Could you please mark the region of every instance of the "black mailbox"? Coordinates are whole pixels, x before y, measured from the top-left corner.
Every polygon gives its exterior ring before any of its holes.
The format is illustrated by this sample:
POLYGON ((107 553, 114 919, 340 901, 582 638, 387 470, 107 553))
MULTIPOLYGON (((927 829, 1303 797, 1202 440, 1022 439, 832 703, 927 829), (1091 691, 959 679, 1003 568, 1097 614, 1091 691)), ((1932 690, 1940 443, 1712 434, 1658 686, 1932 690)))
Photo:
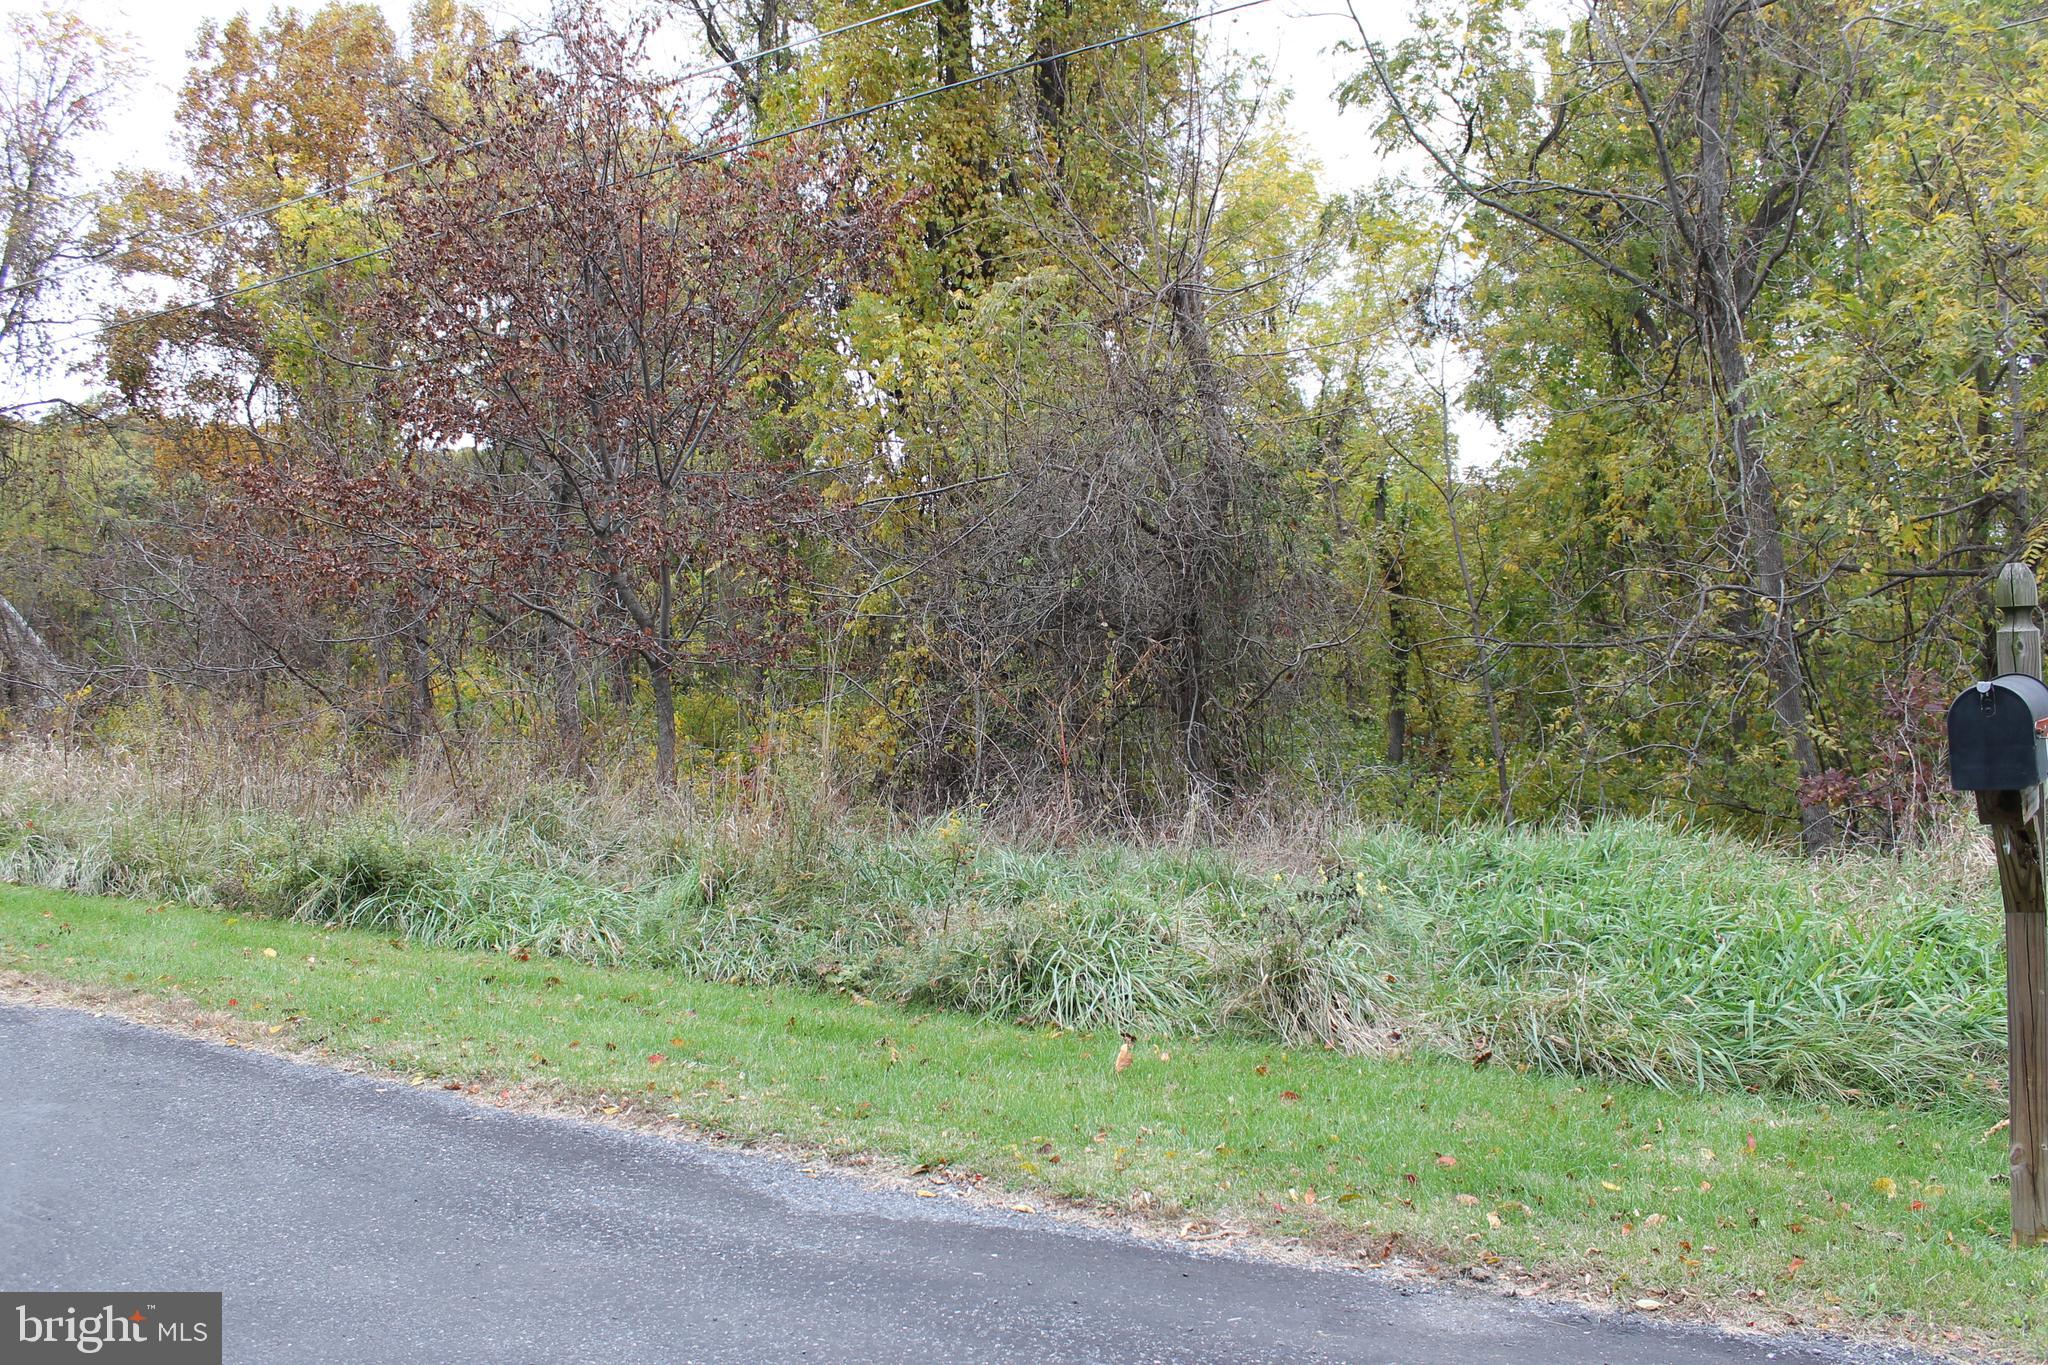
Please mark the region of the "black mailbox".
POLYGON ((2048 685, 2026 674, 2009 674, 1975 685, 1956 699, 1949 710, 1947 724, 1952 788, 1961 791, 2017 791, 2048 782, 2048 685))

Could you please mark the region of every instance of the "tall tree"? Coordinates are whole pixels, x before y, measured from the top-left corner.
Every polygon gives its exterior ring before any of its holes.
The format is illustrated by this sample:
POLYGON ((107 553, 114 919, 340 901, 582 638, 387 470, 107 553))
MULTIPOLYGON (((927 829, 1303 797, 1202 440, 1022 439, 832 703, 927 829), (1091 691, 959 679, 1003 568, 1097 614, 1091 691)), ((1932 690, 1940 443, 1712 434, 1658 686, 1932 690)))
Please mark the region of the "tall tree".
POLYGON ((1071 186, 1040 148, 1035 195, 1018 194, 1003 226, 1038 268, 986 284, 931 322, 886 299, 863 299, 851 313, 850 334, 869 374, 887 379, 862 402, 872 492, 854 498, 871 520, 856 591, 864 617, 895 646, 879 660, 880 696, 917 696, 917 709, 893 708, 887 765, 905 788, 946 802, 981 793, 1041 791, 1080 810, 1108 803, 1156 812, 1173 801, 1200 808, 1243 792, 1264 772, 1271 723, 1329 645, 1316 629, 1328 621, 1295 543, 1299 487, 1288 478, 1292 448, 1275 412, 1298 403, 1287 377, 1288 352, 1273 345, 1323 276, 1321 207, 1312 178, 1260 124, 1260 110, 1237 90, 1205 88, 1185 69, 1124 84, 1091 111, 1091 129, 1069 128, 1067 167, 1105 166, 1130 193, 1100 196, 1102 182, 1071 186))
MULTIPOLYGON (((108 36, 73 16, 51 11, 38 15, 16 15, 7 23, 10 62, 0 86, 0 353, 19 380, 46 369, 53 357, 50 333, 52 310, 91 260, 87 239, 95 198, 81 182, 78 162, 81 140, 100 128, 133 64, 108 36)), ((55 653, 12 601, 0 595, 0 689, 12 710, 33 714, 49 708, 61 695, 63 672, 55 653)))
POLYGON ((38 16, 17 15, 7 23, 11 62, 0 90, 0 230, 0 352, 18 366, 31 367, 46 359, 48 306, 87 255, 86 237, 94 201, 79 182, 78 157, 81 140, 99 128, 133 65, 110 38, 73 16, 51 11, 38 16))
POLYGON ((119 273, 148 287, 104 337, 106 375, 118 395, 148 420, 167 497, 133 527, 133 566, 155 578, 142 598, 164 604, 193 630, 156 630, 156 639, 187 646, 156 657, 173 674, 231 679, 260 698, 265 676, 281 672, 320 693, 357 722, 416 741, 428 730, 433 662, 422 619, 374 586, 328 612, 287 587, 277 592, 212 553, 213 497, 231 470, 299 449, 364 468, 390 459, 396 432, 373 395, 390 359, 388 341, 359 323, 381 267, 372 252, 389 234, 380 196, 393 184, 383 168, 402 166, 418 154, 417 128, 443 116, 460 87, 452 78, 487 35, 477 13, 444 0, 417 6, 403 41, 374 6, 341 3, 202 24, 180 94, 173 137, 185 165, 126 174, 102 221, 103 248, 119 273), (166 311, 156 306, 162 277, 183 281, 192 305, 166 311))
POLYGON ((1768 416, 1754 380, 1758 302, 1777 277, 1800 263, 1795 250, 1831 191, 1851 69, 1842 13, 1833 5, 1774 6, 1750 0, 1711 0, 1693 7, 1601 0, 1545 49, 1546 86, 1537 98, 1530 53, 1511 39, 1511 7, 1487 3, 1389 58, 1359 30, 1369 63, 1370 89, 1388 108, 1391 127, 1427 154, 1449 191, 1469 203, 1501 238, 1520 237, 1605 281, 1610 295, 1600 306, 1621 312, 1650 365, 1678 363, 1696 378, 1710 408, 1709 448, 1726 467, 1723 546, 1740 578, 1709 589, 1756 651, 1771 715, 1796 771, 1802 841, 1816 851, 1833 841, 1832 813, 1809 787, 1826 770, 1802 651, 1816 586, 1795 576, 1768 438, 1768 416))

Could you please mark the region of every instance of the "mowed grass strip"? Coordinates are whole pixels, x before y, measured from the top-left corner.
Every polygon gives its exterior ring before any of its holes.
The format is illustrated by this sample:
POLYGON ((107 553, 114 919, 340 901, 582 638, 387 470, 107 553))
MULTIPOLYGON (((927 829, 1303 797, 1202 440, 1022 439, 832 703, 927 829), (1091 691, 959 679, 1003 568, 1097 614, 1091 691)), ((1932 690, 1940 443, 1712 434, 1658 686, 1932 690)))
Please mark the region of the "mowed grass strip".
POLYGON ((555 1095, 652 1112, 720 1132, 974 1171, 1017 1190, 1309 1238, 1370 1262, 1388 1251, 1454 1265, 1520 1269, 1630 1304, 1647 1298, 1762 1327, 1852 1325, 1941 1343, 1983 1341, 2038 1359, 2048 1348, 2048 1252, 2006 1245, 2005 1135, 1964 1116, 1734 1096, 1692 1097, 1423 1057, 1380 1060, 1232 1040, 1138 1042, 1128 1070, 1115 1071, 1118 1036, 1007 1026, 945 1014, 921 1015, 839 994, 710 985, 663 972, 421 947, 375 933, 0 886, 0 967, 69 983, 182 998, 270 1035, 427 1078, 542 1087, 555 1095))

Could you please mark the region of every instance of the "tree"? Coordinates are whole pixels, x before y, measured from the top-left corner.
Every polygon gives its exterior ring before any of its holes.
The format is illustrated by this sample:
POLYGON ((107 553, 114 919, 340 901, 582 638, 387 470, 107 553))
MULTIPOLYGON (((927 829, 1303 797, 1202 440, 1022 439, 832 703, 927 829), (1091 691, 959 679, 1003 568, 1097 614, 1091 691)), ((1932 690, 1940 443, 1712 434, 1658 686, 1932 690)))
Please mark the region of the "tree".
MULTIPOLYGON (((449 116, 445 105, 460 93, 452 78, 488 38, 477 13, 442 2, 417 7, 409 43, 402 44, 374 5, 331 2, 310 13, 280 10, 259 26, 245 15, 201 26, 179 100, 175 137, 187 164, 183 173, 127 172, 101 226, 120 272, 143 280, 168 276, 218 300, 166 313, 144 303, 107 341, 108 378, 128 402, 191 424, 237 427, 259 444, 295 429, 305 415, 294 411, 310 367, 304 350, 280 371, 272 322, 308 306, 319 312, 332 271, 244 293, 231 292, 254 280, 319 267, 347 233, 374 234, 380 222, 379 199, 394 183, 376 171, 409 162, 423 151, 419 130, 449 116)), ((328 345, 323 385, 349 387, 350 347, 328 345)))
POLYGON ((433 121, 460 90, 449 77, 488 36, 476 12, 439 0, 414 8, 409 36, 395 35, 374 5, 338 3, 201 25, 180 96, 173 133, 184 167, 123 173, 99 227, 100 248, 119 275, 148 285, 102 336, 106 379, 154 444, 161 496, 127 524, 126 583, 132 602, 150 604, 153 666, 173 676, 199 679, 263 705, 268 677, 281 674, 338 709, 350 723, 416 743, 431 729, 434 652, 422 619, 373 583, 347 602, 330 604, 241 571, 217 541, 230 471, 295 451, 360 468, 390 460, 397 434, 374 391, 390 356, 385 339, 362 328, 362 301, 376 285, 378 259, 330 263, 377 247, 389 229, 379 198, 389 184, 380 168, 404 164, 417 152, 416 124, 433 121), (162 310, 156 293, 163 277, 182 281, 193 306, 162 310))
MULTIPOLYGON (((91 258, 85 239, 92 215, 92 197, 79 183, 78 153, 81 140, 100 126, 131 66, 114 41, 75 17, 51 11, 37 16, 17 15, 8 22, 12 64, 0 89, 0 257, 0 353, 25 377, 50 363, 50 310, 91 258)), ((0 595, 0 688, 10 709, 35 713, 61 697, 63 668, 48 644, 7 597, 0 595)))
POLYGON ((1741 577, 1708 590, 1751 642, 1766 682, 1767 705, 1797 771, 1802 840, 1816 851, 1832 842, 1832 813, 1807 788, 1826 768, 1809 705, 1809 681, 1801 647, 1816 586, 1794 575, 1753 362, 1755 314, 1767 287, 1789 265, 1827 190, 1850 88, 1842 19, 1832 6, 1772 6, 1749 0, 1716 0, 1686 9, 1604 0, 1547 49, 1548 85, 1540 102, 1508 35, 1503 7, 1479 4, 1456 31, 1468 49, 1421 39, 1391 61, 1363 36, 1372 84, 1400 135, 1426 152, 1451 192, 1478 209, 1489 232, 1522 237, 1602 278, 1649 366, 1675 364, 1695 375, 1711 406, 1710 447, 1726 460, 1723 546, 1741 577))
POLYGON ((734 85, 753 117, 760 118, 768 101, 768 83, 789 73, 795 64, 794 54, 777 51, 790 43, 794 24, 808 17, 809 4, 801 1, 794 7, 782 0, 744 0, 726 15, 717 0, 688 0, 689 8, 699 21, 707 45, 726 65, 734 85), (746 59, 747 52, 772 53, 762 58, 746 59))
POLYGON ((7 24, 13 50, 5 87, 0 87, 0 307, 0 353, 28 369, 47 359, 46 309, 89 255, 84 241, 92 216, 92 199, 79 185, 77 158, 80 140, 100 127, 131 66, 121 49, 108 37, 74 17, 51 11, 38 16, 17 15, 7 24))
MULTIPOLYGON (((1271 724, 1332 643, 1319 630, 1334 618, 1297 546, 1300 487, 1289 478, 1293 449, 1275 412, 1299 404, 1275 340, 1321 280, 1326 246, 1313 179, 1261 125, 1257 103, 1229 87, 1204 88, 1183 68, 1128 80, 1091 112, 1091 127, 1067 129, 1065 168, 1101 166, 1104 180, 1071 187, 1045 143, 999 229, 1042 264, 957 297, 938 319, 918 319, 913 300, 860 299, 849 330, 869 381, 847 449, 869 451, 868 488, 848 496, 871 522, 851 594, 863 637, 887 641, 872 694, 888 708, 883 763, 904 790, 945 802, 986 794, 1043 793, 1077 813, 1110 805, 1154 813, 1178 800, 1197 810, 1246 792, 1266 770, 1271 724), (1128 195, 1097 197, 1104 182, 1129 187, 1128 195)), ((1073 72, 1073 89, 1101 88, 1073 72)))
POLYGON ((431 132, 422 168, 393 192, 389 271, 368 308, 393 349, 385 393, 406 437, 397 459, 363 468, 293 455, 258 464, 239 476, 249 513, 240 524, 244 559, 306 568, 329 592, 387 583, 408 612, 481 611, 497 622, 519 621, 640 662, 651 685, 658 782, 675 781, 677 676, 778 660, 799 628, 800 542, 821 524, 817 491, 797 458, 755 439, 756 395, 789 361, 785 328, 799 311, 828 308, 880 246, 890 206, 866 192, 855 159, 814 140, 747 150, 723 126, 690 136, 690 95, 635 75, 636 40, 590 19, 565 19, 546 52, 481 55, 469 73, 464 109, 431 132))

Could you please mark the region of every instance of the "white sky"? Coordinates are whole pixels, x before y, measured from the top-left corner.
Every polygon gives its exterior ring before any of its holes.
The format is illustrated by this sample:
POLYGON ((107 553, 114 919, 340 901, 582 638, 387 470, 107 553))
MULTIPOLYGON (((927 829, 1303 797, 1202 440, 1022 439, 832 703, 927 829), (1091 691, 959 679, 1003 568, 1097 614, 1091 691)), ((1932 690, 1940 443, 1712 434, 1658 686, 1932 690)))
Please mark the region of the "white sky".
MULTIPOLYGON (((1334 52, 1337 43, 1357 37, 1350 14, 1329 0, 1276 0, 1268 4, 1202 22, 1202 30, 1244 54, 1265 58, 1278 86, 1293 91, 1285 119, 1321 163, 1323 185, 1334 192, 1359 188, 1371 182, 1383 166, 1374 149, 1369 115, 1363 110, 1340 110, 1332 92, 1356 67, 1356 58, 1334 52)), ((67 8, 98 28, 130 39, 144 70, 85 156, 89 169, 99 175, 120 167, 173 167, 176 161, 169 138, 176 97, 198 26, 205 19, 225 20, 240 12, 267 13, 271 6, 218 0, 74 0, 67 8)), ((1497 459, 1503 439, 1490 425, 1473 415, 1460 413, 1456 423, 1463 464, 1486 465, 1497 459)), ((1379 0, 1357 0, 1375 42, 1397 42, 1408 30, 1408 6, 1379 0)), ((549 0, 476 0, 477 6, 500 28, 531 21, 547 13, 549 0)), ((405 31, 410 0, 378 0, 395 31, 405 31)), ((84 386, 47 377, 39 390, 80 397, 84 386)), ((678 4, 678 33, 695 48, 694 22, 678 4)), ((14 401, 16 385, 0 382, 0 395, 14 401)), ((9 13, 37 7, 6 0, 9 13)), ((302 0, 300 10, 316 9, 320 0, 302 0)))
MULTIPOLYGON (((1350 189, 1370 179, 1374 168, 1364 114, 1340 114, 1330 92, 1352 68, 1351 59, 1331 56, 1332 45, 1356 34, 1349 15, 1324 0, 1279 0, 1260 7, 1203 21, 1201 29, 1244 52, 1271 60, 1281 85, 1295 89, 1289 119, 1323 155, 1332 188, 1350 189)), ((162 165, 171 159, 166 135, 197 27, 206 18, 223 21, 239 12, 267 13, 272 5, 203 0, 76 0, 62 7, 104 30, 130 37, 147 70, 92 153, 101 165, 162 165)), ((499 25, 509 26, 545 16, 548 0, 482 0, 476 6, 499 25)), ((1406 30, 1405 7, 1365 2, 1359 7, 1370 23, 1383 19, 1385 30, 1374 37, 1395 40, 1406 30)), ((401 34, 407 26, 408 0, 378 0, 390 24, 401 34)), ((695 48, 695 22, 683 10, 674 24, 695 48)), ((10 2, 3 7, 11 13, 40 7, 10 2)), ((316 9, 320 0, 302 0, 300 10, 316 9)))

